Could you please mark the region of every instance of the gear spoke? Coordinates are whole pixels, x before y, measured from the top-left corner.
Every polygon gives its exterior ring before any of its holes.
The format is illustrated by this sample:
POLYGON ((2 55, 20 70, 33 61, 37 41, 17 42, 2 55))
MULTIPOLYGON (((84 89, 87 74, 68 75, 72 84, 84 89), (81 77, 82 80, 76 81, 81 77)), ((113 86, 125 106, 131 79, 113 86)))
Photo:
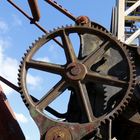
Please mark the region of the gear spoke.
POLYGON ((121 87, 128 86, 128 83, 126 81, 120 80, 116 77, 109 75, 101 74, 96 72, 90 71, 89 71, 86 76, 86 80, 91 81, 98 83, 99 83, 103 84, 117 87, 121 87))
POLYGON ((67 85, 65 81, 63 80, 59 81, 47 94, 43 97, 42 97, 41 101, 40 99, 36 106, 36 108, 40 109, 44 109, 46 107, 54 100, 62 93, 64 93, 62 92, 66 89, 67 85))
POLYGON ((88 56, 83 60, 83 64, 84 64, 89 67, 90 66, 95 63, 97 59, 101 58, 103 55, 109 48, 110 41, 105 41, 105 42, 101 44, 101 46, 94 51, 88 56))
POLYGON ((70 62, 76 62, 77 58, 73 47, 69 37, 66 33, 65 30, 62 30, 62 35, 61 36, 64 47, 65 52, 67 61, 70 62))
POLYGON ((26 62, 27 68, 32 68, 44 71, 56 74, 63 75, 64 75, 65 71, 63 67, 64 66, 59 65, 46 62, 39 61, 33 60, 28 61, 30 62, 26 62))
POLYGON ((78 88, 76 88, 78 95, 79 93, 81 98, 80 98, 82 101, 82 105, 83 105, 86 112, 86 114, 88 118, 89 122, 91 122, 96 119, 94 115, 93 114, 92 108, 91 105, 88 94, 85 84, 82 84, 79 80, 78 84, 78 88))

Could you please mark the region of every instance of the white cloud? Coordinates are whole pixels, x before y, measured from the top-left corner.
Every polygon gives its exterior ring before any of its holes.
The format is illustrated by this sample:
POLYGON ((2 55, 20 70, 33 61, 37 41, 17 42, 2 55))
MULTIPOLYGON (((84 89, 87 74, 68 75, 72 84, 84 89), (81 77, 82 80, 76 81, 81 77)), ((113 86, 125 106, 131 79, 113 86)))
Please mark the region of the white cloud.
MULTIPOLYGON (((17 80, 17 75, 16 75, 18 71, 18 64, 17 60, 9 57, 5 55, 4 48, 5 50, 5 45, 6 47, 8 43, 1 40, 0 41, 0 75, 7 79, 15 84, 16 84, 17 80)), ((4 93, 9 94, 13 91, 13 90, 3 83, 1 81, 0 83, 4 91, 4 93)))
POLYGON ((0 21, 0 32, 4 33, 8 31, 8 24, 5 22, 1 20, 0 21))
MULTIPOLYGON (((12 58, 6 55, 5 50, 6 46, 7 48, 8 42, 3 41, 5 40, 0 40, 0 75, 10 81, 15 84, 17 84, 17 80, 18 68, 19 68, 17 59, 12 58)), ((29 74, 27 80, 28 78, 27 83, 28 84, 31 86, 32 86, 32 88, 37 86, 40 81, 41 83, 41 78, 37 76, 32 76, 34 75, 29 74)), ((5 94, 8 95, 12 93, 13 91, 13 89, 12 89, 6 85, 4 83, 0 82, 1 85, 5 94)))
POLYGON ((30 75, 32 74, 27 74, 27 84, 29 84, 31 86, 35 87, 42 81, 41 77, 35 76, 30 75))
POLYGON ((17 120, 19 121, 17 122, 23 123, 27 123, 28 121, 28 119, 21 113, 16 113, 14 112, 15 115, 17 120))
POLYGON ((50 62, 50 59, 47 57, 43 57, 41 58, 42 57, 35 59, 37 60, 45 62, 50 62))
POLYGON ((26 140, 30 140, 30 137, 28 136, 26 136, 26 140))

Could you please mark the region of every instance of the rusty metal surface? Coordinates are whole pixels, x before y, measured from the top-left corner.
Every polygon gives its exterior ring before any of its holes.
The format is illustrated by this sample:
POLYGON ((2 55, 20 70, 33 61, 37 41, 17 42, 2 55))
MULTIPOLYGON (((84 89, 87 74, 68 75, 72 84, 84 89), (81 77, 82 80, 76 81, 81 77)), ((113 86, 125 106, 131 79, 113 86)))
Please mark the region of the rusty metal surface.
POLYGON ((39 127, 41 134, 44 135, 50 126, 51 127, 61 125, 69 129, 73 136, 73 140, 77 140, 91 132, 83 134, 79 133, 77 138, 76 132, 71 129, 71 127, 80 127, 84 132, 86 128, 83 127, 83 124, 57 122, 47 118, 43 111, 43 109, 47 107, 52 101, 62 94, 64 90, 70 87, 73 87, 74 91, 79 99, 81 106, 80 106, 82 113, 86 119, 87 125, 90 128, 92 124, 92 131, 99 126, 100 122, 105 122, 105 121, 115 117, 115 115, 122 111, 122 108, 127 104, 131 94, 133 93, 135 81, 135 67, 132 60, 125 47, 109 34, 100 29, 93 27, 76 26, 74 27, 68 27, 56 30, 48 35, 44 36, 36 42, 35 42, 33 47, 28 50, 26 55, 21 64, 19 72, 19 85, 21 89, 23 100, 28 107, 31 114, 35 121, 39 127), (91 82, 101 84, 106 84, 110 86, 117 87, 121 88, 126 87, 123 91, 123 97, 118 100, 117 98, 117 103, 110 104, 115 107, 109 108, 109 111, 101 112, 102 113, 98 116, 94 114, 94 106, 91 105, 91 99, 89 98, 88 89, 85 84, 91 82), (25 79, 28 69, 36 69, 57 74, 62 76, 62 79, 43 97, 37 102, 33 102, 32 98, 28 92, 26 88, 26 83, 25 79), (122 79, 118 78, 117 75, 113 76, 114 75, 103 74, 96 71, 91 71, 90 68, 101 60, 101 59, 108 50, 110 48, 114 48, 114 44, 119 54, 124 57, 123 61, 125 62, 129 70, 127 74, 126 73, 127 79, 122 79), (38 61, 33 59, 32 57, 43 44, 49 42, 47 41, 54 38, 58 36, 61 37, 64 51, 66 55, 67 62, 66 65, 61 65, 38 61), (69 37, 70 33, 86 34, 90 34, 97 37, 102 38, 99 46, 83 59, 78 59, 76 56, 69 37))
POLYGON ((15 139, 21 140, 25 140, 24 134, 23 133, 15 117, 13 112, 5 95, 3 92, 2 88, 0 86, 0 140, 17 140, 15 139))
MULTIPOLYGON (((130 102, 129 105, 123 113, 121 118, 123 115, 125 124, 118 128, 118 132, 115 136, 122 140, 127 139, 131 140, 135 139, 139 139, 139 126, 134 128, 134 124, 139 124, 140 109, 139 101, 140 97, 139 93, 140 87, 138 84, 135 88, 135 65, 130 54, 128 53, 128 49, 131 49, 131 46, 125 46, 115 39, 105 28, 98 24, 90 21, 88 17, 84 16, 76 17, 56 2, 52 0, 45 0, 45 1, 75 22, 77 25, 81 25, 87 27, 91 27, 95 30, 97 30, 97 34, 91 35, 90 30, 87 35, 87 30, 82 27, 75 32, 79 34, 81 47, 78 58, 77 58, 70 42, 69 36, 65 30, 69 30, 69 34, 74 27, 69 27, 62 29, 59 29, 63 32, 55 31, 47 36, 46 37, 50 38, 63 48, 67 59, 67 64, 62 66, 53 64, 47 64, 37 61, 30 61, 30 57, 35 53, 37 48, 41 46, 40 42, 43 40, 48 41, 43 37, 34 44, 39 46, 29 49, 22 64, 21 64, 19 80, 19 87, 10 82, 6 79, 0 76, 0 80, 18 92, 21 92, 23 100, 27 106, 33 118, 39 127, 41 135, 41 140, 52 139, 67 139, 78 140, 84 137, 84 139, 89 140, 88 134, 93 134, 102 121, 104 123, 118 115, 123 110, 130 99, 130 96, 134 93, 137 99, 134 103, 130 102), (62 80, 55 85, 53 90, 46 94, 41 100, 37 100, 36 97, 30 95, 27 91, 24 79, 26 72, 30 68, 54 73, 63 76, 62 80), (49 107, 49 104, 67 88, 72 91, 68 109, 66 113, 62 114, 49 107), (42 111, 44 109, 59 118, 64 118, 68 123, 56 122, 45 116, 42 111), (133 132, 128 135, 126 132, 130 130, 126 127, 128 126, 132 127, 133 132), (108 51, 109 43, 115 43, 114 47, 108 51), (62 43, 55 39, 56 36, 60 36, 62 40, 62 43), (121 58, 123 62, 122 64, 118 64, 121 58), (122 92, 118 92, 118 88, 122 88, 122 92), (106 40, 109 40, 102 42, 102 38, 106 40), (89 67, 92 67, 91 71, 89 71, 89 67), (98 50, 98 46, 102 46, 98 50), (116 49, 116 44, 119 49, 116 49), (78 102, 78 108, 76 106, 78 102), (86 125, 82 124, 86 122, 86 125), (104 57, 100 59, 103 55, 104 57)), ((20 12, 31 21, 31 23, 35 25, 45 33, 49 33, 37 22, 40 18, 40 12, 37 4, 37 0, 28 0, 28 1, 33 17, 31 17, 13 2, 13 0, 6 0, 11 4, 20 12)), ((98 130, 99 136, 91 139, 99 139, 103 140, 108 138, 104 137, 100 136, 101 131, 106 134, 107 125, 101 125, 99 132, 98 130)), ((136 63, 137 78, 140 74, 139 62, 136 63)), ((134 53, 134 56, 140 55, 139 47, 134 53)), ((119 119, 118 124, 123 124, 119 119)))
MULTIPOLYGON (((25 12, 17 5, 12 0, 7 0, 12 6, 15 7, 18 11, 21 12, 26 18, 29 19, 32 24, 36 25, 41 31, 45 33, 48 33, 48 31, 42 27, 37 21, 38 21, 31 17, 25 12)), ((58 40, 55 39, 54 40, 59 45, 62 46, 62 44, 58 40)), ((37 20, 39 17, 38 17, 39 15, 37 17, 35 17, 37 20)), ((38 13, 39 14, 39 13, 38 13)))
POLYGON ((69 130, 64 127, 58 126, 56 126, 51 128, 47 131, 45 138, 46 137, 45 139, 48 140, 72 140, 72 137, 70 131, 67 131, 69 130))
POLYGON ((33 22, 38 21, 39 21, 41 14, 40 16, 40 12, 38 6, 38 1, 36 0, 28 0, 29 5, 32 13, 33 18, 33 22))
POLYGON ((72 20, 75 21, 76 19, 76 17, 72 15, 69 11, 64 8, 55 1, 51 0, 46 0, 44 1, 48 3, 55 8, 68 17, 72 20))

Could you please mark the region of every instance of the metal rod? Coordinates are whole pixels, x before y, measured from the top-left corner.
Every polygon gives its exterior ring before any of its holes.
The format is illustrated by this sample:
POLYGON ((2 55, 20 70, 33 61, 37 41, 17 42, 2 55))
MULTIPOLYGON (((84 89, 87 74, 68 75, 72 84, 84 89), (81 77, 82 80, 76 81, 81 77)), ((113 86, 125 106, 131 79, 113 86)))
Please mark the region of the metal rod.
MULTIPOLYGON (((61 118, 66 118, 67 114, 68 113, 64 113, 62 114, 58 112, 52 108, 48 106, 44 109, 56 117, 61 118)), ((32 99, 34 102, 38 102, 39 100, 34 97, 35 96, 30 95, 32 99)))
POLYGON ((30 7, 34 21, 39 21, 40 17, 40 12, 38 6, 37 0, 28 0, 28 3, 30 7))
POLYGON ((34 24, 41 30, 45 33, 48 33, 45 29, 36 22, 33 22, 33 18, 32 18, 19 7, 13 2, 11 1, 13 0, 6 0, 12 5, 19 11, 27 18, 31 21, 32 24, 34 24))
MULTIPOLYGON (((40 25, 35 21, 34 23, 33 19, 34 18, 32 18, 19 7, 13 2, 11 1, 13 0, 6 0, 19 11, 27 18, 31 21, 32 24, 36 25, 39 29, 45 33, 48 33, 48 31, 46 30, 40 25)), ((64 46, 56 39, 53 39, 56 43, 62 47, 64 46)))
POLYGON ((109 119, 109 140, 112 140, 112 121, 113 120, 109 119))
POLYGON ((74 16, 65 9, 61 7, 63 6, 57 4, 55 1, 51 0, 45 0, 45 2, 49 3, 51 5, 61 12, 68 17, 74 21, 76 21, 76 17, 74 16))
POLYGON ((1 76, 0 77, 0 81, 1 81, 16 91, 19 92, 19 87, 18 87, 6 79, 1 76))
POLYGON ((132 43, 140 34, 140 29, 139 29, 133 33, 130 37, 126 39, 125 43, 128 44, 132 43))
MULTIPOLYGON (((62 114, 59 113, 50 107, 48 105, 45 109, 45 110, 59 118, 65 118, 67 114, 66 113, 62 114)), ((1 81, 13 89, 18 92, 20 91, 19 87, 15 85, 6 79, 1 76, 0 77, 0 81, 1 81)), ((36 97, 31 96, 34 102, 37 102, 39 100, 35 98, 36 97)))

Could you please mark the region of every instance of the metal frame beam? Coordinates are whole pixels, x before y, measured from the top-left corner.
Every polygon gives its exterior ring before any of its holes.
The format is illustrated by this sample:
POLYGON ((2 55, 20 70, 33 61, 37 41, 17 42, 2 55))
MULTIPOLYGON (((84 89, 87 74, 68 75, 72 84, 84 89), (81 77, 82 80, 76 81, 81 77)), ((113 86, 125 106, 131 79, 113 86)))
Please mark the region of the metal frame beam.
MULTIPOLYGON (((117 13, 114 18, 117 22, 117 27, 114 26, 116 25, 110 25, 116 29, 113 30, 117 30, 117 38, 123 42, 127 43, 125 44, 130 44, 130 45, 134 43, 135 43, 136 46, 140 46, 139 42, 136 42, 136 39, 139 38, 140 34, 139 26, 138 28, 135 23, 138 22, 140 22, 140 13, 137 13, 136 11, 138 7, 139 9, 140 5, 140 0, 116 0, 116 4, 115 8, 117 8, 117 13), (130 23, 130 28, 129 35, 128 37, 126 30, 124 30, 129 28, 126 26, 128 22, 132 23, 132 28, 130 23), (133 27, 137 27, 134 29, 133 31, 133 27)), ((113 34, 115 35, 114 32, 113 34)))

